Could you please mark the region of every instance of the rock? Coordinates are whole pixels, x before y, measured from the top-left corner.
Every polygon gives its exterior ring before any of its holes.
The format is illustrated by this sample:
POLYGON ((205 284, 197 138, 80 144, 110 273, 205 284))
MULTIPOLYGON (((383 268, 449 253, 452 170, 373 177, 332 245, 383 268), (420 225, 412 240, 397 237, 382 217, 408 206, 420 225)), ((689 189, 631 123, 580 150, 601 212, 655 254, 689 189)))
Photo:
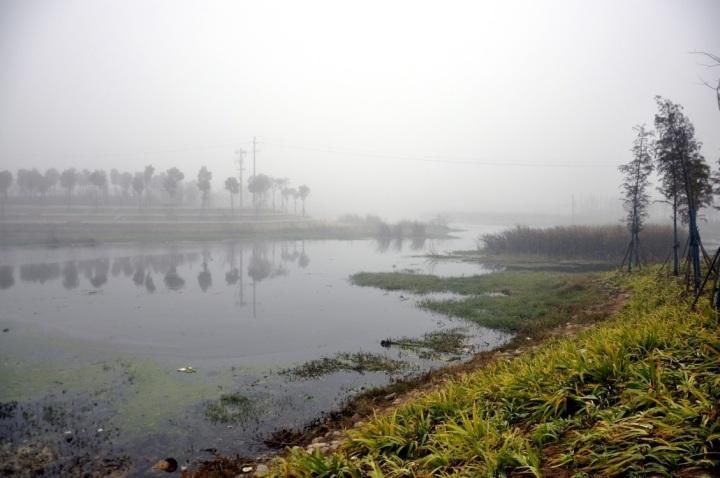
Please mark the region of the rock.
POLYGON ((321 443, 325 440, 324 439, 323 437, 317 437, 311 440, 311 442, 312 444, 321 443))
POLYGON ((269 473, 269 469, 267 465, 261 463, 257 465, 255 471, 254 476, 257 477, 264 477, 268 475, 269 473))
POLYGON ((384 397, 384 401, 385 400, 389 401, 394 399, 397 395, 396 393, 390 393, 384 397))
POLYGON ((178 467, 178 462, 173 458, 168 458, 161 460, 154 464, 152 468, 155 471, 161 471, 169 473, 172 473, 176 471, 178 467))
POLYGON ((245 474, 252 472, 250 471, 253 471, 253 467, 251 466, 245 466, 241 468, 242 473, 246 473, 245 474))

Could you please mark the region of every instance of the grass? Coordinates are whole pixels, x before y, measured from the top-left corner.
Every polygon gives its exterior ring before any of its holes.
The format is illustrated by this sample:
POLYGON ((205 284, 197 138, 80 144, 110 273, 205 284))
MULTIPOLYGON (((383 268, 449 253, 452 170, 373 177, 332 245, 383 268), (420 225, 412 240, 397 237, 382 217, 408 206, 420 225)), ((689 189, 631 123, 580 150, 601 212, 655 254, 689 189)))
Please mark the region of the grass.
POLYGON ((297 449, 275 462, 273 476, 299 477, 320 476, 346 477, 473 476, 486 477, 509 476, 699 476, 702 471, 716 477, 720 461, 720 331, 716 315, 706 308, 691 312, 679 286, 672 280, 652 272, 613 278, 633 294, 621 313, 577 337, 557 339, 515 359, 497 360, 487 366, 448 381, 434 391, 412 399, 388 413, 378 415, 349 433, 349 439, 340 450, 329 455, 297 449))
POLYGON ((422 358, 435 358, 439 355, 444 354, 457 354, 462 352, 466 347, 468 337, 466 329, 460 328, 453 328, 448 330, 441 330, 429 332, 417 338, 408 337, 390 338, 383 340, 380 344, 386 347, 397 347, 414 351, 422 358))
POLYGON ((318 359, 309 361, 286 370, 282 370, 280 374, 303 379, 314 379, 326 375, 343 371, 362 373, 369 372, 382 372, 391 373, 399 371, 407 367, 408 363, 388 358, 382 355, 364 352, 358 352, 356 353, 339 353, 332 357, 325 357, 318 359))
POLYGON ((401 290, 419 294, 438 292, 450 292, 466 296, 462 299, 440 300, 426 299, 418 303, 421 307, 450 316, 466 319, 487 327, 517 332, 530 332, 535 329, 556 325, 568 315, 581 314, 586 307, 599 301, 604 292, 592 275, 536 271, 538 272, 504 272, 479 276, 442 278, 437 276, 406 273, 359 273, 351 276, 351 282, 361 286, 370 286, 393 291, 401 290))
MULTIPOLYGON (((548 228, 533 228, 525 226, 518 226, 498 233, 481 235, 480 245, 485 253, 494 254, 524 254, 568 258, 579 258, 608 261, 619 264, 625 254, 629 240, 627 228, 620 225, 609 225, 605 226, 559 226, 548 228)), ((670 226, 654 225, 647 225, 640 234, 642 260, 647 261, 662 261, 667 258, 672 246, 672 230, 670 226)), ((686 241, 681 227, 679 241, 681 245, 686 241)))

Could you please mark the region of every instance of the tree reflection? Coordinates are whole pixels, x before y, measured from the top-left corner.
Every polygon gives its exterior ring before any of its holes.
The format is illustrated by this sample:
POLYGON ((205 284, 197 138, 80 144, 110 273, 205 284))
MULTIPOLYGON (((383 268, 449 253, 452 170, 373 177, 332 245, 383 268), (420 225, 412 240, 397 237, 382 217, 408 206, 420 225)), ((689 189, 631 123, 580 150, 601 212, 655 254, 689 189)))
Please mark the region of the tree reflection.
POLYGON ((309 265, 310 261, 309 257, 306 253, 304 247, 304 240, 302 243, 302 249, 298 258, 298 264, 301 268, 305 268, 309 265))
POLYGON ((95 259, 92 266, 93 270, 92 276, 90 278, 90 282, 93 287, 99 288, 106 284, 108 279, 108 274, 110 271, 110 263, 109 259, 95 259))
POLYGON ((156 291, 156 287, 154 283, 154 281, 150 273, 148 272, 147 276, 145 278, 144 283, 146 291, 151 294, 155 292, 156 291))
POLYGON ((202 291, 205 293, 212 284, 212 277, 210 272, 208 268, 207 262, 203 261, 203 269, 198 275, 198 283, 202 291))
POLYGON ((144 267, 142 265, 138 265, 133 275, 132 279, 134 284, 139 287, 143 286, 145 282, 146 276, 144 267))
POLYGON ((43 284, 47 281, 57 279, 60 275, 60 266, 56 263, 44 263, 40 264, 25 264, 20 267, 20 279, 27 282, 33 282, 43 284))
POLYGON ((113 277, 118 277, 121 273, 127 277, 133 275, 133 268, 132 263, 130 257, 119 257, 114 259, 112 266, 111 272, 113 277))
POLYGON ((173 291, 178 291, 182 289, 185 284, 185 280, 179 275, 177 271, 176 266, 173 265, 165 274, 164 278, 164 282, 167 288, 173 291))
POLYGON ((255 245, 252 251, 248 268, 248 274, 253 281, 253 317, 256 317, 256 288, 258 283, 269 277, 272 272, 272 264, 267 258, 267 250, 259 245, 255 245))
POLYGON ((226 282, 229 285, 236 285, 240 277, 240 272, 238 268, 237 267, 233 267, 230 271, 227 272, 225 276, 226 282))
POLYGON ((77 267, 74 261, 65 263, 63 267, 62 274, 63 279, 62 284, 64 289, 69 290, 79 287, 79 272, 77 267))
POLYGON ((4 290, 8 289, 14 285, 14 268, 11 266, 0 266, 0 290, 4 290))

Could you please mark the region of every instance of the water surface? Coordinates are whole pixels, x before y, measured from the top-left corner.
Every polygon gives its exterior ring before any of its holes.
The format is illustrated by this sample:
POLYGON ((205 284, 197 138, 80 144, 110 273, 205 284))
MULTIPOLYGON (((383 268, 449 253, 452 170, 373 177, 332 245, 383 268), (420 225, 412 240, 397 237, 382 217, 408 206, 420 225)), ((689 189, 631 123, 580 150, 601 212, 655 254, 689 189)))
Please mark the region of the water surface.
POLYGON ((94 247, 0 249, 0 439, 13 450, 20 446, 52 451, 59 466, 93 469, 101 456, 112 466, 130 466, 140 474, 159 458, 173 456, 184 462, 212 451, 252 454, 266 451, 263 441, 272 431, 282 428, 298 429, 332 409, 359 390, 444 364, 449 359, 379 345, 387 337, 419 337, 425 333, 461 327, 468 331, 471 350, 489 349, 508 339, 508 335, 423 311, 404 295, 350 285, 348 278, 354 272, 403 270, 444 275, 472 275, 492 272, 478 264, 427 261, 423 253, 474 247, 475 229, 454 240, 410 243, 370 241, 271 241, 103 245, 94 247), (345 352, 367 352, 406 362, 407 367, 392 373, 342 371, 309 380, 282 373, 301 363, 345 352), (194 374, 176 371, 191 366, 194 374))

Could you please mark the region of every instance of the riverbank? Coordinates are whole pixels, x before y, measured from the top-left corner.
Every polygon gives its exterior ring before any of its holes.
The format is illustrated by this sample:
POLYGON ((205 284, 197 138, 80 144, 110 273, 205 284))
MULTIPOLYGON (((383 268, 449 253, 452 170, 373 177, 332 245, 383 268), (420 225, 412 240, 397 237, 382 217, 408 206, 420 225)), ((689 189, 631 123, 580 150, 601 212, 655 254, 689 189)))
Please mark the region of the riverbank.
MULTIPOLYGON (((401 404, 414 400, 442 385, 450 377, 459 377, 502 358, 515 357, 535 348, 546 340, 579 332, 606 318, 617 309, 624 299, 619 287, 596 274, 570 274, 525 272, 506 274, 501 273, 463 278, 447 278, 401 273, 356 275, 352 280, 359 282, 361 276, 365 286, 383 284, 387 290, 402 290, 406 295, 424 291, 430 297, 437 297, 438 291, 446 291, 451 287, 460 299, 459 291, 464 291, 468 300, 480 297, 496 300, 495 313, 500 317, 511 317, 519 304, 542 296, 548 300, 534 305, 536 314, 526 317, 522 326, 512 320, 505 322, 505 329, 516 331, 515 339, 496 349, 476 354, 468 361, 450 362, 445 367, 412 378, 394 382, 387 386, 372 388, 354 396, 341 408, 331 412, 312 423, 305 430, 280 430, 268 439, 268 443, 280 448, 293 448, 295 454, 300 450, 307 452, 316 450, 326 453, 340 446, 347 429, 353 429, 369 419, 375 414, 396 408, 401 404), (570 292, 573 299, 566 303, 560 299, 570 292)), ((266 456, 257 458, 220 458, 206 462, 188 472, 186 476, 234 476, 244 469, 252 471, 258 463, 265 465, 270 459, 266 456)), ((389 348, 408 346, 401 338, 388 337, 385 341, 389 348)), ((447 345, 441 341, 440 347, 447 345)))
POLYGON ((202 211, 196 209, 150 208, 140 210, 131 208, 51 207, 13 207, 6 210, 0 220, 0 244, 5 246, 18 245, 43 245, 54 246, 126 242, 161 242, 173 240, 196 241, 267 238, 292 240, 335 239, 358 239, 377 238, 388 241, 399 240, 423 240, 433 238, 449 238, 450 228, 437 225, 422 225, 413 229, 410 222, 392 225, 381 222, 346 222, 315 219, 288 213, 266 210, 240 210, 210 209, 202 211))
POLYGON ((609 320, 573 337, 561 338, 511 354, 498 353, 480 368, 452 377, 433 389, 418 393, 345 432, 345 438, 335 451, 296 448, 274 463, 273 476, 428 476, 448 473, 465 476, 623 476, 647 473, 668 476, 699 476, 700 470, 712 474, 718 465, 718 401, 720 394, 716 381, 720 366, 717 345, 720 341, 715 315, 705 308, 692 313, 676 282, 651 270, 639 275, 625 276, 614 274, 607 279, 633 292, 623 309, 609 320))

